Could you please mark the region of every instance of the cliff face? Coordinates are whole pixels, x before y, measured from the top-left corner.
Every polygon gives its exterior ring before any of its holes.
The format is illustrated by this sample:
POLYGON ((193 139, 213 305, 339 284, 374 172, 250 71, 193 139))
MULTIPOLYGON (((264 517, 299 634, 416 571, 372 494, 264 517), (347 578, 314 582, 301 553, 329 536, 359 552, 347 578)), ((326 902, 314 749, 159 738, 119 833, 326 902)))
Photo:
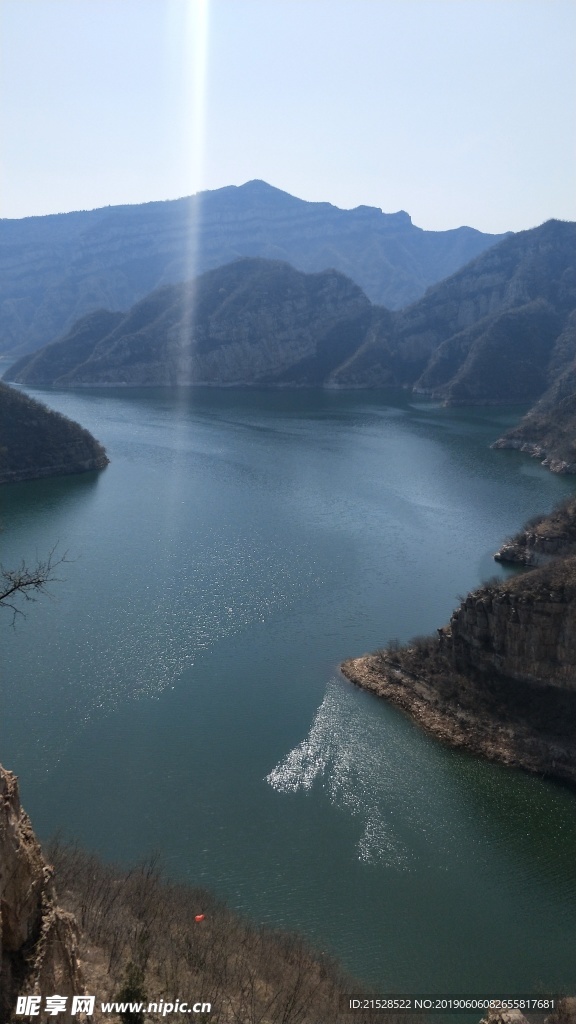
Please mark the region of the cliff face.
POLYGON ((448 625, 438 630, 438 636, 421 638, 397 649, 391 647, 369 656, 344 662, 341 670, 350 680, 405 709, 423 727, 449 743, 503 762, 576 782, 576 556, 558 557, 552 563, 506 581, 488 584, 471 593, 454 612, 448 625))
POLYGON ((467 597, 453 614, 448 628, 440 633, 441 648, 450 658, 457 673, 482 677, 498 676, 543 687, 554 687, 576 693, 576 556, 553 565, 503 583, 484 586, 467 597))
MULTIPOLYGON (((4 1024, 13 1019, 17 996, 24 994, 53 994, 66 995, 81 994, 83 989, 76 951, 76 927, 72 916, 57 907, 50 868, 45 862, 27 816, 21 808, 16 777, 0 767, 0 1024, 4 1024)), ((66 1013, 62 1019, 70 1019, 66 1013)))
POLYGON ((99 470, 105 467, 109 461, 103 448, 89 432, 76 423, 44 406, 20 392, 0 382, 0 483, 9 483, 58 475, 64 475, 99 470))

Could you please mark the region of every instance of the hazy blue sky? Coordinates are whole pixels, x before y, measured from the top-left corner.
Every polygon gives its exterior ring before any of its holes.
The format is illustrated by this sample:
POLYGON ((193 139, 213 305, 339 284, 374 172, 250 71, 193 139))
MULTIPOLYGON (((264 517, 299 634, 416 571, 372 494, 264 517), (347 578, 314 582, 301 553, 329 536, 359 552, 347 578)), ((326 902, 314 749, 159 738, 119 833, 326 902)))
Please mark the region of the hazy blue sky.
POLYGON ((170 198, 259 178, 305 199, 329 201, 346 208, 366 203, 390 212, 405 208, 422 228, 441 229, 466 223, 490 231, 529 228, 551 217, 576 220, 576 0, 0 0, 0 216, 12 217, 170 198))

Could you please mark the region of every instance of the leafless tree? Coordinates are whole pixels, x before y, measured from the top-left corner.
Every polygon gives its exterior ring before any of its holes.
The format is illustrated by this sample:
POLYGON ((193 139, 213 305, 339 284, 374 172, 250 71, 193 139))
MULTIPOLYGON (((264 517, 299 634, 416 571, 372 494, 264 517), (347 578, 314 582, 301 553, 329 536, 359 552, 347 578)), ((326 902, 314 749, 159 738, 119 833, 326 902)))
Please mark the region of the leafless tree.
POLYGON ((12 624, 14 624, 18 615, 25 615, 18 603, 20 598, 26 602, 36 600, 38 595, 49 593, 48 585, 53 582, 62 582, 64 578, 58 575, 58 567, 70 561, 66 552, 57 556, 57 545, 51 549, 46 559, 39 560, 31 567, 23 559, 18 567, 11 569, 0 565, 0 608, 8 609, 12 614, 12 624))

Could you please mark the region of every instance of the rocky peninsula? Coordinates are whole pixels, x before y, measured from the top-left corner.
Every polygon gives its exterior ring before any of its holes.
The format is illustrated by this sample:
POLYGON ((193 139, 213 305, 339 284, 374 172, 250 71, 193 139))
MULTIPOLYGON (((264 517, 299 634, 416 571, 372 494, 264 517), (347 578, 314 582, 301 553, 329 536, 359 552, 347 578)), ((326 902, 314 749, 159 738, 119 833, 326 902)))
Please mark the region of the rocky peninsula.
POLYGON ((438 630, 436 636, 417 638, 405 645, 394 644, 367 656, 345 661, 341 667, 347 679, 402 708, 422 727, 446 743, 501 762, 576 784, 576 559, 569 539, 576 523, 576 501, 537 526, 527 528, 526 535, 537 539, 525 545, 518 541, 518 551, 528 551, 528 565, 533 552, 546 547, 546 522, 563 519, 565 543, 560 543, 557 530, 554 552, 548 550, 547 563, 505 581, 491 581, 469 594, 453 614, 448 625, 438 630))

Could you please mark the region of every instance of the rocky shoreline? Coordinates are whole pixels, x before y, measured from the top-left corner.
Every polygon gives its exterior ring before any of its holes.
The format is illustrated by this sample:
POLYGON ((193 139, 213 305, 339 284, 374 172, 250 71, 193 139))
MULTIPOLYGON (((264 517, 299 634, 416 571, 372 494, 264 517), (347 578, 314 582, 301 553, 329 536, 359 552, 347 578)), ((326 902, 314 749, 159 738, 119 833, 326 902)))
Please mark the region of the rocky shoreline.
POLYGON ((541 464, 555 474, 563 475, 576 473, 576 462, 571 462, 556 455, 549 448, 536 441, 529 441, 505 436, 494 442, 490 447, 497 450, 516 450, 539 460, 541 464))
MULTIPOLYGON (((460 677, 461 686, 467 688, 469 698, 466 703, 455 701, 426 676, 425 664, 419 674, 406 672, 391 654, 388 659, 383 652, 345 661, 340 666, 342 674, 352 683, 388 701, 409 715, 418 726, 445 744, 511 767, 521 768, 536 774, 558 778, 576 787, 576 748, 566 747, 558 738, 539 735, 525 723, 512 724, 501 719, 488 709, 479 690, 474 702, 469 680, 460 677)), ((458 683, 458 677, 452 674, 452 683, 458 683)))
POLYGON ((576 502, 573 498, 549 517, 542 517, 502 548, 497 557, 530 565, 543 555, 547 563, 506 581, 496 580, 469 594, 454 612, 448 625, 437 630, 436 636, 418 638, 404 645, 390 644, 386 649, 344 662, 340 669, 348 680, 401 708, 421 727, 444 742, 501 763, 576 784, 576 557, 573 553, 572 533, 576 525, 576 502))

